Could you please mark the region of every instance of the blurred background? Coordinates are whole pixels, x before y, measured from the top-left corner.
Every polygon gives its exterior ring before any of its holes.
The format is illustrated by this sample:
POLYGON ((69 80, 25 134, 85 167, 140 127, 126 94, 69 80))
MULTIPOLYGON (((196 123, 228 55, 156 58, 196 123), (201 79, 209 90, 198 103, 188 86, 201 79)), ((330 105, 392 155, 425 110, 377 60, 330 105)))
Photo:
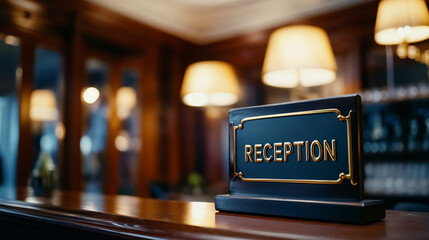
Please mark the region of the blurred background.
MULTIPOLYGON (((211 201, 216 194, 228 192, 228 109, 233 108, 355 93, 361 94, 364 105, 363 128, 363 154, 365 177, 365 193, 367 197, 385 199, 388 209, 428 211, 429 189, 429 80, 428 76, 429 54, 429 18, 422 17, 423 38, 415 39, 405 36, 414 25, 395 26, 395 32, 405 35, 397 42, 383 42, 376 34, 390 27, 389 22, 383 25, 381 16, 393 16, 393 23, 404 16, 395 9, 379 14, 379 1, 359 0, 225 0, 209 1, 187 0, 76 0, 64 1, 0 0, 0 188, 3 196, 14 195, 17 187, 33 187, 36 193, 45 194, 51 189, 74 190, 112 194, 121 194, 168 199, 211 201), (328 37, 328 50, 334 55, 327 67, 334 78, 320 84, 299 84, 292 86, 273 86, 265 75, 272 70, 265 61, 271 34, 276 30, 298 25, 311 25, 322 29, 328 37), (225 63, 224 75, 233 74, 233 80, 200 86, 198 90, 210 92, 207 99, 192 95, 198 101, 191 103, 189 93, 193 93, 191 66, 206 60, 225 63), (227 85, 220 96, 211 92, 227 85), (221 99, 221 103, 211 102, 216 96, 221 99)), ((316 42, 307 44, 307 61, 311 55, 326 59, 316 42)), ((297 47, 291 42, 288 50, 274 50, 290 57, 289 61, 298 63, 297 47)), ((296 82, 304 80, 303 66, 298 67, 296 82)), ((314 59, 310 67, 325 67, 314 59)), ((427 2, 420 1, 423 5, 427 15, 427 2)))

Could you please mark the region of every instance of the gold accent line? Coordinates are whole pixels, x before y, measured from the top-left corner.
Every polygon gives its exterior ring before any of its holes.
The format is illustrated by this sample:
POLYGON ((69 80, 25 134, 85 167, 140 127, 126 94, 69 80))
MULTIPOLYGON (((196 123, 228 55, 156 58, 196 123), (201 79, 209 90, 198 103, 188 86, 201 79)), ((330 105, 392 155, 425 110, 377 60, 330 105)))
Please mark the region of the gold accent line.
POLYGON ((350 119, 352 110, 350 110, 347 116, 338 115, 337 118, 341 121, 342 121, 346 120, 347 124, 348 145, 349 151, 348 150, 349 166, 349 174, 345 175, 348 180, 349 178, 352 185, 357 185, 357 182, 354 182, 353 175, 353 157, 351 153, 352 146, 351 139, 351 126, 350 119))
POLYGON ((243 181, 252 182, 272 182, 293 183, 301 183, 322 184, 338 184, 342 183, 344 179, 348 179, 347 175, 343 173, 339 173, 339 178, 336 180, 322 180, 302 179, 275 179, 255 178, 246 178, 244 177, 242 172, 234 173, 234 177, 238 177, 239 178, 243 181))
MULTIPOLYGON (((236 176, 237 178, 236 169, 236 131, 238 127, 236 126, 234 126, 233 122, 229 123, 232 125, 233 129, 234 147, 233 145, 234 150, 233 148, 234 165, 234 174, 232 180, 233 182, 236 176)), ((238 176, 238 177, 242 178, 239 176, 238 176)))
POLYGON ((328 113, 333 112, 337 114, 338 115, 337 118, 341 118, 339 117, 346 118, 342 116, 340 111, 337 109, 322 109, 320 110, 300 111, 301 112, 284 113, 278 114, 266 115, 251 117, 246 118, 242 119, 239 125, 238 124, 238 129, 242 130, 241 129, 243 128, 243 124, 247 121, 264 119, 268 118, 272 118, 285 117, 291 116, 308 115, 313 114, 328 113))
POLYGON ((237 176, 239 178, 243 181, 254 182, 272 182, 295 183, 301 183, 324 184, 341 184, 344 179, 349 179, 352 185, 357 185, 353 178, 353 168, 352 149, 351 130, 351 126, 350 119, 352 110, 350 110, 347 116, 343 116, 339 110, 334 108, 330 109, 326 109, 305 111, 286 113, 250 117, 242 119, 238 126, 234 126, 233 122, 229 123, 233 126, 234 146, 234 172, 232 180, 233 182, 237 176), (332 113, 337 113, 337 119, 342 122, 342 121, 346 120, 347 126, 348 157, 349 173, 347 174, 343 173, 343 172, 339 174, 339 178, 336 180, 323 180, 301 179, 276 179, 254 178, 245 178, 242 172, 237 173, 236 168, 237 161, 236 150, 236 133, 237 129, 243 129, 243 124, 247 121, 258 120, 262 119, 305 115, 327 113, 332 113))

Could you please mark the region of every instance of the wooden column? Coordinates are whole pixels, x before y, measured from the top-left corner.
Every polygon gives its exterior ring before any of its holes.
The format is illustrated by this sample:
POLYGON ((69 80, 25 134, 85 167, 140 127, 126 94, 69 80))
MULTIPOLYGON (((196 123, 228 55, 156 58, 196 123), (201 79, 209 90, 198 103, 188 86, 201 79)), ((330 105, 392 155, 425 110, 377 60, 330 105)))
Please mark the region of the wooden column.
POLYGON ((83 107, 81 101, 81 92, 84 86, 84 81, 85 77, 84 70, 83 47, 84 49, 83 39, 81 31, 81 22, 78 14, 77 13, 71 23, 73 23, 69 32, 71 34, 65 39, 70 39, 67 43, 66 62, 66 72, 65 76, 66 80, 64 108, 64 124, 66 132, 64 140, 63 162, 59 177, 60 179, 60 185, 62 189, 75 190, 82 190, 83 183, 82 170, 82 157, 80 149, 80 139, 82 135, 84 119, 83 116, 83 107))
POLYGON ((21 46, 21 53, 20 60, 21 58, 22 76, 18 90, 19 108, 20 106, 19 115, 19 139, 17 163, 17 186, 21 187, 23 186, 27 186, 31 171, 33 160, 33 142, 31 128, 31 120, 29 115, 30 107, 30 97, 33 89, 34 77, 33 79, 34 71, 34 66, 35 44, 34 40, 29 35, 26 39, 22 39, 21 46))
POLYGON ((168 181, 170 185, 176 185, 180 183, 181 177, 181 168, 182 168, 180 156, 181 156, 181 147, 186 143, 180 142, 179 137, 180 128, 182 127, 179 123, 179 115, 181 103, 180 94, 181 83, 183 78, 184 71, 184 67, 181 63, 181 57, 178 53, 173 51, 171 55, 171 64, 170 87, 169 91, 170 95, 170 103, 168 103, 170 107, 167 110, 167 128, 168 160, 168 181))
POLYGON ((204 172, 206 183, 210 186, 216 184, 219 186, 223 185, 225 186, 227 185, 228 173, 225 169, 228 169, 228 161, 226 158, 226 154, 224 154, 224 147, 225 141, 228 141, 228 138, 224 139, 225 135, 228 128, 228 108, 220 108, 216 109, 208 109, 205 111, 215 111, 216 116, 210 116, 210 113, 206 112, 204 122, 205 130, 206 134, 205 139, 205 161, 204 172))
POLYGON ((108 124, 107 153, 107 158, 106 156, 107 163, 104 170, 106 174, 106 176, 103 182, 104 186, 104 191, 108 194, 117 194, 119 186, 119 153, 115 146, 115 139, 119 132, 121 125, 120 120, 117 115, 116 94, 120 86, 121 80, 121 66, 118 62, 114 61, 111 65, 111 72, 109 82, 109 103, 108 120, 108 124))

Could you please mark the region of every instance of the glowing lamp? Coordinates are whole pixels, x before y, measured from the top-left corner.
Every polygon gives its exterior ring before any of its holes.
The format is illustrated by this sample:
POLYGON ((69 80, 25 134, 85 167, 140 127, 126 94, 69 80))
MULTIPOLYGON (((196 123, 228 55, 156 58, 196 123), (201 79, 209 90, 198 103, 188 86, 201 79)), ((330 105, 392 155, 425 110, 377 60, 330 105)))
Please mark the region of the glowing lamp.
POLYGON ((182 100, 186 105, 198 107, 207 106, 226 106, 231 105, 237 102, 239 98, 239 90, 237 78, 233 67, 227 63, 219 61, 203 61, 201 62, 193 63, 186 69, 181 90, 181 94, 182 100))
POLYGON ((429 38, 429 18, 428 9, 424 0, 382 0, 379 4, 377 14, 375 29, 375 41, 381 45, 395 45, 403 43, 411 43, 421 41, 429 38))
POLYGON ((30 118, 34 121, 40 121, 44 122, 55 121, 58 119, 58 111, 56 107, 56 101, 54 93, 50 90, 44 89, 38 89, 40 90, 35 90, 31 93, 30 102, 30 118))
POLYGON ((266 85, 283 88, 293 88, 298 86, 311 87, 330 83, 335 80, 337 67, 332 49, 326 32, 322 29, 314 26, 299 25, 280 28, 272 33, 269 40, 262 70, 262 80, 266 85))

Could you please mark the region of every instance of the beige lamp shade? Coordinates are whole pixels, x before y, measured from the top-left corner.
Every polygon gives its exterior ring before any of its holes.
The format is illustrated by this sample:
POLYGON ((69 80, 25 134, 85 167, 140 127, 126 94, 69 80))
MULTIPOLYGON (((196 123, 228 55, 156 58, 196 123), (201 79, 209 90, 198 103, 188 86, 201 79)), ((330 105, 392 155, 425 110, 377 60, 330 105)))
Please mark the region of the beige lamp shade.
POLYGON ((335 80, 337 67, 332 49, 327 34, 323 29, 312 26, 299 25, 295 26, 285 27, 277 30, 272 33, 269 40, 263 66, 262 77, 264 83, 271 86, 285 88, 292 88, 300 85, 304 87, 311 87, 330 83, 335 80))
POLYGON ((237 102, 239 98, 239 88, 237 78, 234 69, 230 64, 220 61, 204 61, 190 64, 185 72, 184 79, 182 84, 181 93, 182 100, 186 105, 199 107, 204 106, 226 106, 231 105, 237 102))
POLYGON ((384 0, 379 3, 375 28, 375 40, 378 44, 385 45, 397 45, 405 42, 409 43, 421 41, 427 39, 429 36, 429 16, 427 7, 424 0, 384 0))
POLYGON ((123 119, 127 118, 130 114, 132 109, 136 106, 137 102, 137 100, 136 91, 131 87, 122 87, 118 89, 116 96, 117 113, 119 118, 123 119))
POLYGON ((50 90, 44 89, 40 89, 38 90, 34 90, 31 95, 30 100, 30 118, 34 121, 41 121, 45 122, 52 121, 56 121, 58 118, 58 111, 56 107, 56 102, 54 93, 50 90))

